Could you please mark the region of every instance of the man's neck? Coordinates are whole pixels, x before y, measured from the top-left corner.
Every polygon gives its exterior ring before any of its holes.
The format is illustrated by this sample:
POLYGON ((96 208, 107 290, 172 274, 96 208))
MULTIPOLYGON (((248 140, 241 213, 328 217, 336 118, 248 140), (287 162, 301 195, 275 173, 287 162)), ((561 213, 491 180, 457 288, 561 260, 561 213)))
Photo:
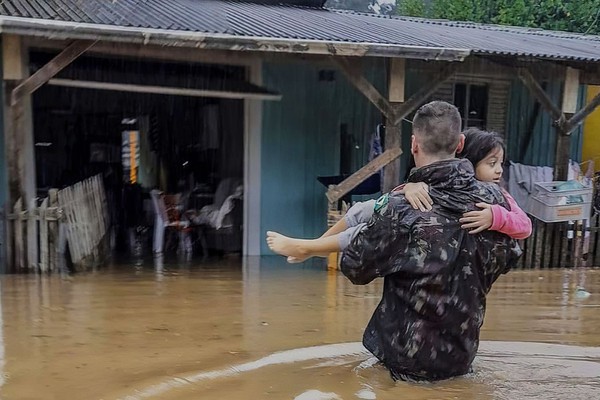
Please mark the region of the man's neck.
POLYGON ((455 157, 455 155, 440 156, 436 155, 435 156, 431 155, 425 155, 423 154, 418 157, 418 160, 416 156, 415 159, 415 166, 418 168, 424 167, 431 164, 438 162, 456 158, 455 157))

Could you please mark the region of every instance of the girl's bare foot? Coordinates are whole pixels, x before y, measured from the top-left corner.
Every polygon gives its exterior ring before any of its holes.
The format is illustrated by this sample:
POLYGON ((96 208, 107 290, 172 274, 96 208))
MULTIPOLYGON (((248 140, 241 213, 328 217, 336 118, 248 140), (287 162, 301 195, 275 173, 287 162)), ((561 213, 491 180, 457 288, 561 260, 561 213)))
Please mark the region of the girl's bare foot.
POLYGON ((306 252, 302 248, 301 244, 303 240, 291 238, 280 234, 276 232, 267 231, 267 243, 269 248, 274 252, 278 254, 296 259, 304 260, 307 256, 306 252))

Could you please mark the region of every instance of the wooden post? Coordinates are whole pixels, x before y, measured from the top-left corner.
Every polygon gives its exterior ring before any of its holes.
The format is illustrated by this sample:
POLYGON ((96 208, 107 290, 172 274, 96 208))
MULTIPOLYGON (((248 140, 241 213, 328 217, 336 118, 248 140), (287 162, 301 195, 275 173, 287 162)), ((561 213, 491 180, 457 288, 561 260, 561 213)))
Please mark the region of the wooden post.
POLYGON ((45 198, 39 208, 39 213, 40 235, 39 239, 40 247, 40 262, 39 266, 40 272, 44 273, 49 270, 49 248, 48 227, 49 225, 47 209, 48 209, 48 198, 45 198))
MULTIPOLYGON (((54 221, 48 224, 48 269, 52 272, 57 270, 58 262, 58 241, 59 229, 60 221, 54 221)), ((48 193, 48 207, 52 209, 57 211, 58 205, 58 189, 50 189, 48 193)), ((59 217, 58 213, 55 211, 55 215, 59 217)))
POLYGON ((22 200, 18 199, 14 207, 15 222, 14 227, 15 237, 14 241, 15 257, 15 265, 18 271, 22 270, 25 266, 25 258, 23 238, 22 206, 22 200))
MULTIPOLYGON (((90 254, 91 250, 89 246, 90 241, 89 236, 89 232, 87 228, 88 218, 84 204, 85 194, 84 196, 83 182, 79 182, 74 185, 73 207, 74 205, 76 220, 76 228, 79 233, 76 239, 80 245, 80 253, 81 255, 78 266, 79 270, 83 269, 86 256, 90 254)), ((76 241, 71 239, 70 243, 76 241)))
POLYGON ((23 114, 23 106, 16 111, 10 105, 10 99, 12 94, 12 90, 17 86, 19 81, 25 78, 27 71, 27 55, 19 36, 9 35, 3 35, 2 41, 3 51, 3 74, 6 92, 4 97, 5 133, 7 164, 9 183, 9 189, 8 204, 14 205, 18 198, 29 198, 34 196, 25 196, 25 185, 20 172, 19 165, 26 155, 23 154, 24 138, 25 133, 17 134, 15 123, 21 121, 15 121, 15 111, 23 114))
POLYGON ((6 264, 2 272, 10 272, 14 271, 15 267, 14 252, 14 231, 15 221, 8 218, 8 214, 10 214, 12 210, 7 204, 5 207, 5 249, 6 247, 5 255, 6 259, 5 260, 6 264))
MULTIPOLYGON (((404 102, 405 66, 405 59, 390 58, 388 82, 388 99, 394 111, 393 118, 387 118, 385 134, 385 139, 384 148, 387 150, 401 148, 401 120, 395 120, 396 109, 404 102)), ((389 192, 400 183, 400 159, 395 159, 384 167, 383 182, 382 192, 389 192)))
MULTIPOLYGON (((414 94, 400 105, 395 107, 394 112, 394 124, 400 124, 406 116, 415 110, 434 94, 439 87, 456 73, 457 65, 453 63, 446 66, 432 78, 430 82, 422 87, 414 94)), ((399 84, 395 82, 394 87, 397 87, 399 84)), ((403 79, 398 79, 399 81, 403 81, 403 79)), ((397 93, 396 88, 394 93, 397 93)))
POLYGON ((92 258, 92 262, 95 266, 100 263, 99 240, 100 230, 98 229, 97 224, 99 217, 95 205, 95 199, 97 196, 94 183, 95 181, 95 177, 86 180, 85 186, 86 190, 86 200, 85 205, 88 210, 88 215, 90 219, 88 221, 88 229, 90 233, 90 241, 92 258))
POLYGON ((38 234, 37 209, 37 198, 33 198, 29 201, 27 213, 27 266, 29 271, 37 272, 39 267, 38 260, 38 234))
POLYGON ((69 273, 68 267, 66 262, 67 232, 67 227, 66 223, 61 223, 58 227, 58 233, 56 250, 57 254, 57 269, 60 273, 65 275, 69 273))
MULTIPOLYGON (((21 37, 12 35, 3 35, 3 74, 6 88, 4 109, 7 152, 7 165, 9 180, 9 205, 20 197, 25 203, 21 206, 26 208, 30 206, 27 199, 34 199, 36 195, 35 153, 31 105, 31 94, 69 64, 81 54, 93 45, 93 41, 81 41, 75 42, 30 77, 29 70, 28 48, 24 45, 21 37)), ((17 264, 21 268, 37 268, 38 247, 37 226, 37 221, 33 219, 28 222, 27 242, 22 242, 22 237, 18 238, 22 247, 17 264)), ((23 229, 21 221, 16 225, 23 229)), ((34 211, 30 209, 30 215, 34 211)))
POLYGON ((388 99, 390 104, 399 103, 403 103, 405 100, 405 59, 392 58, 390 61, 390 77, 388 91, 388 99))
POLYGON ((104 261, 106 257, 107 253, 107 231, 104 213, 103 204, 103 183, 101 175, 96 175, 94 179, 94 202, 97 224, 97 228, 98 234, 97 238, 98 242, 97 244, 99 251, 100 261, 104 261))
MULTIPOLYGON (((66 250, 67 242, 69 237, 75 237, 74 226, 75 220, 73 214, 73 207, 71 199, 71 195, 72 187, 66 187, 58 192, 58 201, 60 206, 64 213, 63 221, 60 225, 58 246, 60 247, 58 251, 66 256, 66 250)), ((78 249, 76 243, 69 243, 69 250, 72 261, 78 260, 78 249)))
POLYGON ((567 180, 571 146, 571 137, 569 128, 566 119, 572 117, 577 110, 577 106, 579 87, 579 71, 568 66, 566 69, 562 103, 562 115, 557 127, 557 138, 555 154, 555 162, 554 179, 561 181, 567 180))
MULTIPOLYGON (((33 129, 31 117, 31 101, 30 96, 24 96, 18 104, 11 106, 10 99, 12 95, 12 90, 24 79, 28 76, 29 70, 28 49, 23 45, 21 37, 12 35, 3 35, 3 61, 4 85, 6 90, 4 103, 6 154, 9 186, 8 204, 13 204, 17 199, 22 198, 21 208, 29 209, 29 199, 33 199, 36 195, 36 179, 33 129)), ((27 258, 36 256, 37 237, 32 235, 36 232, 26 233, 22 230, 19 244, 21 248, 17 264, 20 268, 30 268, 31 264, 27 258)), ((28 223, 28 231, 34 228, 33 223, 28 223)), ((23 230, 23 223, 19 220, 17 224, 23 230)))

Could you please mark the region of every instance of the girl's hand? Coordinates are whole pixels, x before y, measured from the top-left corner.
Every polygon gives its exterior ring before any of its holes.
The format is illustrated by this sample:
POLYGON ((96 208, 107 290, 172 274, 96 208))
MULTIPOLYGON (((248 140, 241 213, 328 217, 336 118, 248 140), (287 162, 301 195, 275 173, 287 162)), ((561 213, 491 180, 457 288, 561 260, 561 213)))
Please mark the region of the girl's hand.
POLYGON ((461 224, 461 228, 466 229, 470 229, 469 234, 475 234, 483 231, 490 228, 493 222, 493 217, 491 208, 492 206, 486 203, 478 203, 475 205, 483 210, 477 211, 473 211, 463 214, 463 218, 459 219, 459 221, 462 225, 461 224))
POLYGON ((431 211, 433 202, 429 194, 429 188, 427 184, 420 182, 418 183, 407 183, 400 191, 406 198, 413 208, 423 211, 431 211))

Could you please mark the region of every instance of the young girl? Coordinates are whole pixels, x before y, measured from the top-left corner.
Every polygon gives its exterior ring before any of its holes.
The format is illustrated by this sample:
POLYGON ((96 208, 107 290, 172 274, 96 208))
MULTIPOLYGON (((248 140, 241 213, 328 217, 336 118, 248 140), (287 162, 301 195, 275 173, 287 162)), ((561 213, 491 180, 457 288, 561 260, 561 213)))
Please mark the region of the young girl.
MULTIPOLYGON (((373 214, 375 199, 352 205, 345 216, 319 238, 315 239, 299 239, 287 237, 275 232, 267 231, 267 242, 270 249, 274 252, 288 257, 288 263, 301 262, 310 257, 316 256, 327 257, 330 253, 343 251, 354 237, 365 225, 373 214)), ((462 228, 467 229, 473 234, 489 229, 504 233, 516 239, 525 239, 531 235, 531 221, 508 193, 504 190, 502 191, 510 207, 510 211, 499 205, 492 205, 484 203, 475 204, 481 210, 465 213, 459 221, 462 228)), ((465 145, 458 157, 468 159, 474 166, 476 178, 481 181, 499 184, 503 173, 504 145, 502 138, 496 133, 472 129, 465 131, 465 145)), ((428 186, 424 183, 407 183, 396 188, 392 191, 402 193, 413 207, 422 211, 429 211, 433 202, 428 193, 428 186)))

